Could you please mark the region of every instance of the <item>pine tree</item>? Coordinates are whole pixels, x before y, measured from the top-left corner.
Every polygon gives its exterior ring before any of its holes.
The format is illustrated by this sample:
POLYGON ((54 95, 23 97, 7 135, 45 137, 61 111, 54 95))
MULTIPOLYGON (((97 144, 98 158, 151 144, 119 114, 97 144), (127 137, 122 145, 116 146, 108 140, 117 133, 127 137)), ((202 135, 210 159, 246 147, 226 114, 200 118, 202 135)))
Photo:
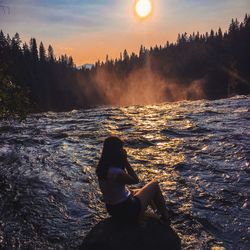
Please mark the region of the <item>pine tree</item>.
POLYGON ((7 34, 6 40, 9 46, 10 44, 11 46, 11 39, 9 34, 7 34))
POLYGON ((46 58, 46 52, 43 44, 41 41, 39 48, 39 57, 41 62, 45 62, 46 58))
POLYGON ((214 32, 211 28, 210 34, 210 38, 213 39, 214 37, 214 32))
POLYGON ((19 35, 17 32, 11 40, 11 48, 13 49, 14 53, 17 53, 20 49, 21 44, 21 40, 19 35))
POLYGON ((107 53, 105 62, 108 63, 109 61, 109 57, 107 53))
POLYGON ((244 24, 246 28, 250 28, 250 16, 246 14, 244 20, 244 24))
POLYGON ((30 41, 30 48, 31 54, 33 61, 36 61, 34 62, 38 61, 38 54, 37 43, 35 38, 31 38, 30 41))
POLYGON ((199 42, 198 41, 200 40, 200 36, 199 32, 197 32, 195 37, 195 41, 199 42))
POLYGON ((28 46, 26 42, 25 44, 24 42, 22 50, 23 52, 24 57, 28 59, 29 57, 30 59, 30 51, 28 46))
POLYGON ((0 32, 0 49, 4 49, 7 45, 8 47, 8 44, 4 34, 2 30, 0 32))
POLYGON ((54 51, 51 45, 49 45, 48 48, 48 61, 50 62, 54 62, 55 60, 54 51))
POLYGON ((219 26, 218 33, 218 38, 221 40, 223 38, 223 34, 221 28, 219 26))
POLYGON ((235 21, 233 18, 229 27, 229 34, 232 34, 239 30, 239 23, 237 19, 235 21))
POLYGON ((126 49, 125 49, 123 53, 123 60, 125 61, 129 61, 129 55, 126 49))
POLYGON ((246 25, 248 19, 248 15, 246 13, 244 19, 244 24, 246 25))
POLYGON ((177 41, 178 46, 181 42, 181 37, 180 33, 179 34, 178 32, 177 41))
POLYGON ((73 68, 74 67, 74 63, 73 58, 74 57, 70 56, 69 55, 68 62, 69 67, 73 68))
POLYGON ((139 53, 139 57, 143 57, 145 53, 145 48, 142 44, 140 47, 139 53))

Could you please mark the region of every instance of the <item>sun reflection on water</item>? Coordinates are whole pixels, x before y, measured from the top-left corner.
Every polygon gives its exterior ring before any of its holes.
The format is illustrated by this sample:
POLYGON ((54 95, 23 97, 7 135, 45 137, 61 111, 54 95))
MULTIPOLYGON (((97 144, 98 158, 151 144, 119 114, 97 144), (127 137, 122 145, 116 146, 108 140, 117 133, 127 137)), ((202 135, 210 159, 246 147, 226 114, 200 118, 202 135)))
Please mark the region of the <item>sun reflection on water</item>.
POLYGON ((183 249, 231 249, 235 245, 243 249, 249 242, 248 238, 249 212, 248 200, 249 164, 248 154, 249 148, 249 112, 245 107, 249 106, 250 97, 238 97, 240 98, 215 101, 180 102, 176 103, 144 106, 116 107, 101 107, 93 109, 62 113, 51 112, 32 116, 21 124, 8 125, 2 122, 1 145, 0 151, 2 159, 0 170, 3 182, 1 187, 0 204, 8 230, 4 232, 10 238, 3 238, 4 243, 12 237, 25 247, 25 236, 30 241, 31 249, 53 249, 54 243, 47 239, 34 234, 33 228, 38 225, 47 233, 46 237, 53 235, 64 241, 57 246, 68 249, 65 244, 72 244, 76 247, 80 244, 83 236, 96 223, 107 216, 98 185, 95 171, 104 139, 111 135, 117 135, 124 140, 130 162, 143 182, 138 187, 154 179, 158 179, 168 206, 173 213, 172 226, 183 241, 183 249), (24 207, 11 213, 5 207, 12 207, 13 199, 24 207), (17 219, 27 215, 27 210, 31 220, 24 224, 17 219), (14 234, 19 230, 19 235, 14 234))

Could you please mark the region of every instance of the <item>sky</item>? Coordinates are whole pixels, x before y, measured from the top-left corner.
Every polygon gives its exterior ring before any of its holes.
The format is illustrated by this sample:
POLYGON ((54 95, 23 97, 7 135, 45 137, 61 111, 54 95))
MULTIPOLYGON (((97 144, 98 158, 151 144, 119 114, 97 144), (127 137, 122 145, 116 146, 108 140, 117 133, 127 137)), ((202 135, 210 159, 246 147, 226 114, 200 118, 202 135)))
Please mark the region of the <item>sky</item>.
POLYGON ((153 6, 153 12, 151 16, 142 20, 135 15, 134 8, 136 0, 0 0, 0 5, 8 6, 9 10, 0 8, 0 28, 5 34, 8 33, 12 36, 17 32, 19 33, 23 42, 29 42, 31 37, 35 37, 39 43, 42 40, 46 47, 50 44, 53 46, 56 55, 66 54, 73 56, 75 63, 78 65, 94 63, 98 60, 105 60, 107 54, 112 58, 118 58, 120 54, 125 48, 129 53, 133 52, 138 53, 141 44, 147 47, 158 45, 165 45, 167 41, 174 42, 178 34, 186 32, 189 33, 197 32, 204 33, 212 28, 216 30, 220 27, 226 31, 232 18, 237 18, 242 21, 246 13, 250 14, 250 0, 152 0, 153 6))

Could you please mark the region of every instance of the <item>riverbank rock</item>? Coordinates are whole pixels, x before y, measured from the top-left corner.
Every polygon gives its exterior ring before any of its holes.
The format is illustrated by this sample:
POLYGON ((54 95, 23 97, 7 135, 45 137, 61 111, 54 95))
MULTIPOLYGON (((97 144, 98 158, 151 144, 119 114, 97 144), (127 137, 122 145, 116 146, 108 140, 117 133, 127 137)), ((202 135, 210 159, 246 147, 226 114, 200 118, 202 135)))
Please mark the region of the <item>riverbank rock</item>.
POLYGON ((134 224, 130 224, 122 222, 114 221, 113 219, 109 218, 99 222, 88 234, 85 238, 83 243, 80 249, 85 250, 153 250, 177 250, 181 249, 181 245, 180 240, 176 233, 171 229, 171 227, 163 224, 156 218, 149 215, 145 215, 138 223, 134 224))

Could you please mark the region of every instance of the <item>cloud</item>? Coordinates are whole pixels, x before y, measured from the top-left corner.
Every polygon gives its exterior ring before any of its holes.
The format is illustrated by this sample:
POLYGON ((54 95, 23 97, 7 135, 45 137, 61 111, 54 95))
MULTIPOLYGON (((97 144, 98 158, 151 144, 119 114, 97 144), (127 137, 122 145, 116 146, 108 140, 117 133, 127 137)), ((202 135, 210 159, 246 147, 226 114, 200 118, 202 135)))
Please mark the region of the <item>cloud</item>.
POLYGON ((38 29, 46 35, 46 30, 50 36, 54 32, 56 37, 58 32, 61 38, 72 35, 77 32, 96 32, 101 30, 112 22, 110 15, 110 6, 113 1, 109 0, 97 1, 85 1, 75 0, 71 1, 61 0, 50 1, 46 0, 40 0, 36 1, 26 0, 21 1, 19 0, 3 0, 2 4, 9 6, 10 10, 10 15, 1 16, 1 22, 4 26, 8 27, 16 25, 25 31, 37 30, 38 29))

